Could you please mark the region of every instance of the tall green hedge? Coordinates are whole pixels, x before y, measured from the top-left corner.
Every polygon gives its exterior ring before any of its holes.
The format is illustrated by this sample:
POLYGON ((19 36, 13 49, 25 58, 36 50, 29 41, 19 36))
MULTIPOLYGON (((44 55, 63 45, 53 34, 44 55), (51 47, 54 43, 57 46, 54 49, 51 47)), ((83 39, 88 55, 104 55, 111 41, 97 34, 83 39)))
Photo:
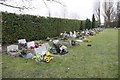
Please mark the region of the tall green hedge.
MULTIPOLYGON (((48 18, 43 17, 39 17, 30 15, 19 15, 11 13, 2 12, 2 38, 3 44, 12 43, 14 43, 18 41, 18 39, 23 38, 24 38, 28 41, 42 39, 44 39, 49 36, 50 37, 58 36, 61 32, 68 31, 72 31, 80 29, 81 25, 80 27, 81 22, 80 20, 66 19, 57 18, 53 18, 47 17, 48 18)), ((84 20, 83 22, 85 22, 84 20)))
POLYGON ((2 13, 0 13, 0 45, 2 42, 2 13))

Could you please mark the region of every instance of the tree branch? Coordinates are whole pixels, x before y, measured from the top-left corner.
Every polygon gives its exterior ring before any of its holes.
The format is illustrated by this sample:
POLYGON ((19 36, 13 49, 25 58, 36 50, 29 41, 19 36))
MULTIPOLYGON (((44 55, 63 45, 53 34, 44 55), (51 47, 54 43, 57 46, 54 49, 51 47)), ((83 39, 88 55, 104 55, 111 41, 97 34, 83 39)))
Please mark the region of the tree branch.
POLYGON ((28 9, 25 7, 15 7, 17 6, 10 5, 3 3, 0 2, 0 4, 6 6, 19 9, 28 9))
POLYGON ((49 14, 49 17, 51 17, 51 14, 49 8, 44 0, 43 1, 45 5, 48 10, 49 14))
POLYGON ((58 1, 54 0, 51 1, 53 1, 65 7, 65 5, 58 1))

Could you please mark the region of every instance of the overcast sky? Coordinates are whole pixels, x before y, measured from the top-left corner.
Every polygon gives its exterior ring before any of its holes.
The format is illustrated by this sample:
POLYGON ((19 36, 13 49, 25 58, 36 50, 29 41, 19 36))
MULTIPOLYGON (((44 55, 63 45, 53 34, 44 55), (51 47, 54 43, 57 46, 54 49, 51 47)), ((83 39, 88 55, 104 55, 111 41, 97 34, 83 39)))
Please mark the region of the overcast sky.
MULTIPOLYGON (((14 13, 29 14, 33 15, 48 16, 50 11, 52 17, 59 17, 63 18, 65 15, 65 18, 74 18, 82 20, 85 20, 87 18, 92 19, 92 14, 94 13, 95 1, 98 1, 96 0, 55 0, 58 1, 65 5, 66 6, 64 6, 52 1, 47 1, 45 0, 45 1, 47 5, 47 8, 46 6, 42 0, 34 0, 30 2, 25 2, 25 3, 24 5, 21 1, 23 0, 12 0, 8 2, 5 3, 17 6, 24 6, 22 5, 30 6, 32 9, 21 11, 20 11, 17 9, 15 9, 1 5, 0 6, 0 10, 2 11, 6 11, 14 13)), ((103 17, 101 17, 102 21, 103 23, 103 17)))

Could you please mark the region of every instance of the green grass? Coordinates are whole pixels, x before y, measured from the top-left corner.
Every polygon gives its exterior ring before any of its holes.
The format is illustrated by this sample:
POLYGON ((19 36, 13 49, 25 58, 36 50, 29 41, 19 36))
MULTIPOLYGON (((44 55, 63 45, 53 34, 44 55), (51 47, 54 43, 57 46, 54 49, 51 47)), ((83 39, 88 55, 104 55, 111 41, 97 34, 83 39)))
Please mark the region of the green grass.
POLYGON ((2 55, 0 51, 0 80, 2 77, 2 55))
POLYGON ((3 54, 3 60, 2 69, 3 69, 2 73, 2 77, 5 78, 117 78, 118 76, 118 30, 114 29, 105 29, 104 31, 100 33, 95 36, 89 38, 93 41, 89 44, 92 44, 91 48, 86 45, 89 43, 79 43, 81 44, 73 47, 68 47, 68 49, 69 53, 67 55, 63 56, 55 56, 53 60, 49 63, 35 63, 33 60, 29 59, 27 63, 26 63, 25 59, 21 58, 17 58, 9 56, 5 54, 3 54))

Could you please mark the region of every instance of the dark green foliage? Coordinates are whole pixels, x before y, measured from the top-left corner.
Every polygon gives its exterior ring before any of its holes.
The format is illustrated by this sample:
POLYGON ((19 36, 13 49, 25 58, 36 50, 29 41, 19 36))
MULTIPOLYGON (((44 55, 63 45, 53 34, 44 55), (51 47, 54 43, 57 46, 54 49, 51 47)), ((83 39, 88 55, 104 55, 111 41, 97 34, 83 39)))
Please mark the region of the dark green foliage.
POLYGON ((92 28, 95 28, 95 24, 96 20, 95 22, 95 17, 93 13, 92 18, 92 28))
POLYGON ((117 23, 117 27, 119 27, 120 29, 120 14, 119 14, 117 23))
MULTIPOLYGON (((2 28, 2 39, 4 40, 2 40, 4 44, 10 43, 14 43, 18 41, 18 39, 23 38, 24 38, 28 41, 42 39, 46 39, 48 37, 53 37, 58 36, 61 32, 68 31, 72 31, 80 29, 80 20, 66 19, 57 18, 53 18, 47 17, 49 18, 41 17, 34 16, 28 15, 19 15, 11 13, 6 13, 2 12, 2 18, 3 20, 2 25, 3 23, 2 28)), ((85 23, 85 21, 82 22, 85 23)))
POLYGON ((117 14, 118 18, 117 23, 117 27, 120 28, 120 12, 117 14))
POLYGON ((96 29, 98 27, 100 27, 100 22, 99 21, 95 21, 95 25, 96 29))
POLYGON ((2 43, 2 13, 0 11, 0 43, 2 43))
POLYGON ((83 21, 81 21, 80 24, 80 30, 83 30, 84 28, 83 21))
POLYGON ((86 19, 85 29, 91 29, 92 28, 90 19, 86 19))

